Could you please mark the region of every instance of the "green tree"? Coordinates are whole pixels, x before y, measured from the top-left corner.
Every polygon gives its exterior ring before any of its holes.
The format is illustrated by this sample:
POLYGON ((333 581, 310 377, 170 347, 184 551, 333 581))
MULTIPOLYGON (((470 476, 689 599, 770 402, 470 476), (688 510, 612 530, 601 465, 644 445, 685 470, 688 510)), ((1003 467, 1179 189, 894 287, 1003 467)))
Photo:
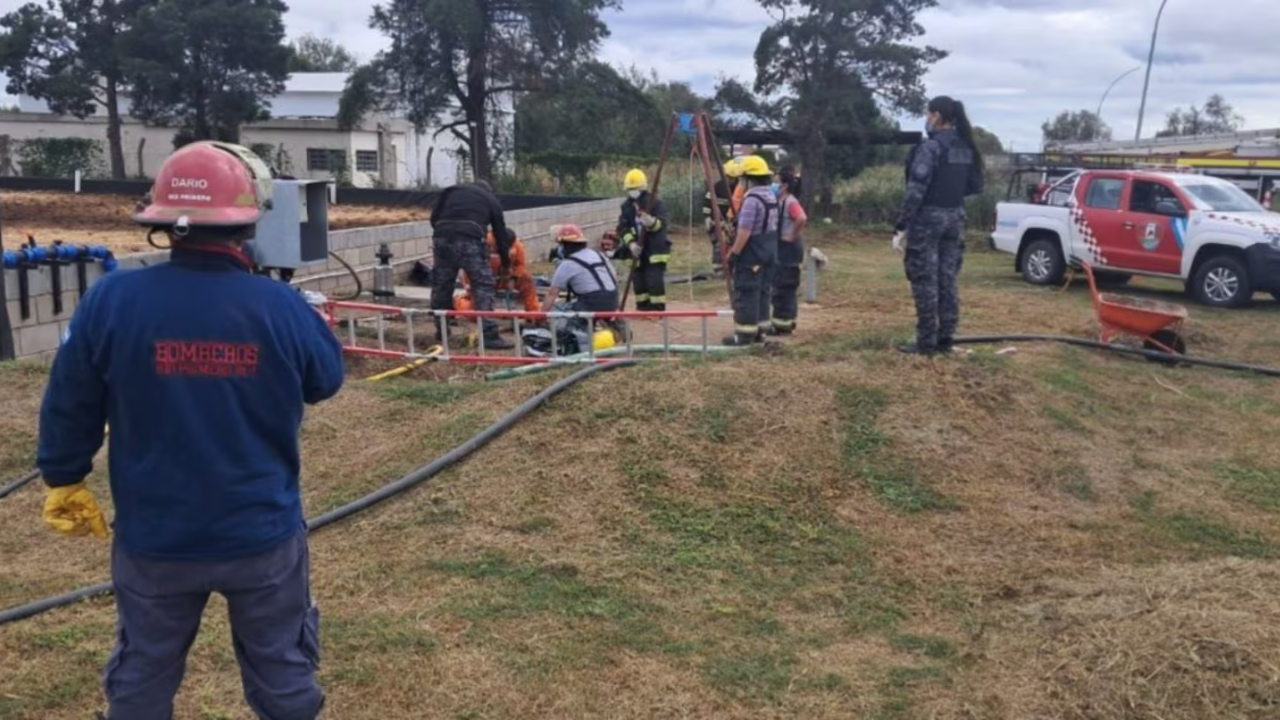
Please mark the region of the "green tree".
MULTIPOLYGON (((929 67, 947 54, 936 48, 915 43, 925 32, 916 19, 917 13, 937 5, 937 0, 896 0, 892 2, 865 0, 758 0, 776 19, 762 34, 755 52, 756 75, 753 88, 756 96, 781 99, 773 103, 775 111, 784 111, 786 125, 798 136, 797 153, 805 170, 805 194, 819 193, 825 198, 831 194, 827 166, 827 134, 838 122, 849 125, 842 129, 860 132, 872 130, 861 113, 848 111, 868 102, 898 111, 922 112, 925 102, 923 78, 929 67)), ((726 100, 735 88, 722 85, 719 99, 726 100)))
POLYGON ((1165 129, 1157 133, 1157 137, 1173 137, 1236 132, 1244 126, 1244 118, 1237 113, 1232 105, 1219 94, 1212 94, 1203 106, 1192 106, 1186 109, 1176 108, 1168 114, 1165 129))
POLYGON ((121 39, 130 29, 138 4, 137 0, 47 0, 42 4, 28 3, 0 18, 0 68, 8 78, 7 91, 11 94, 25 94, 45 101, 53 112, 83 119, 105 109, 111 174, 113 178, 123 179, 126 175, 122 141, 119 101, 127 59, 121 39))
POLYGON ((390 47, 378 55, 367 72, 357 72, 349 80, 339 117, 344 126, 353 126, 370 111, 392 107, 407 108, 409 119, 421 129, 444 122, 441 131, 450 131, 466 144, 475 176, 493 179, 493 143, 492 110, 506 94, 539 91, 550 86, 578 64, 591 58, 600 40, 608 36, 608 28, 600 18, 601 10, 620 7, 620 0, 389 0, 375 7, 370 25, 390 39, 390 47))
POLYGON ((1003 144, 999 137, 992 132, 980 126, 974 126, 974 138, 979 151, 985 156, 1004 155, 1005 151, 1003 144))
POLYGON ((329 38, 322 38, 309 34, 304 34, 290 44, 291 55, 288 69, 290 73, 303 72, 352 72, 358 67, 358 63, 353 55, 341 44, 329 38))
POLYGON ((1051 120, 1045 121, 1042 125, 1043 140, 1046 144, 1078 142, 1109 141, 1112 137, 1111 128, 1094 112, 1087 110, 1081 110, 1077 112, 1064 111, 1051 120))
POLYGON ((141 11, 127 40, 130 55, 129 80, 132 87, 132 114, 154 125, 179 127, 174 145, 187 141, 211 139, 237 142, 242 124, 269 118, 267 100, 283 91, 291 52, 285 41, 283 15, 288 8, 282 0, 156 0, 141 11))
POLYGON ((536 153, 555 153, 589 155, 641 155, 654 152, 653 135, 665 120, 652 97, 606 63, 591 61, 573 69, 557 81, 552 91, 527 94, 517 103, 516 124, 516 148, 519 155, 526 156, 536 153))

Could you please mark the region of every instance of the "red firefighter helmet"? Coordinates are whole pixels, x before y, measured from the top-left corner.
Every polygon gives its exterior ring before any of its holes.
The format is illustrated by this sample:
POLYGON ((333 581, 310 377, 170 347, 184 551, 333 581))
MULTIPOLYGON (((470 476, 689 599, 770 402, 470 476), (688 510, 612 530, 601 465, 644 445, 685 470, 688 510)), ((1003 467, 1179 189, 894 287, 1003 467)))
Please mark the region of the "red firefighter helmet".
POLYGON ((149 203, 134 215, 134 220, 143 225, 159 227, 184 226, 243 226, 256 224, 265 210, 270 208, 272 189, 271 170, 251 150, 235 144, 213 142, 196 142, 179 149, 165 160, 156 176, 149 203))
POLYGON ((556 234, 556 242, 587 243, 586 237, 579 226, 575 224, 566 224, 560 226, 556 234))

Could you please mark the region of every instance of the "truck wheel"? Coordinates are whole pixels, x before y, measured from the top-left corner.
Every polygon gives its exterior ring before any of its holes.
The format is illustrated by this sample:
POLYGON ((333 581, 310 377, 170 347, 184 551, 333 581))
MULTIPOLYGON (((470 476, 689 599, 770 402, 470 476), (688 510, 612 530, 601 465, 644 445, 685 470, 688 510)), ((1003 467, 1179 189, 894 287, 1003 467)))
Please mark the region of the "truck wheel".
POLYGON ((1242 261, 1231 255, 1218 255, 1204 262, 1197 270, 1192 279, 1191 294, 1199 302, 1210 307, 1237 308, 1246 304, 1251 300, 1253 292, 1247 270, 1242 261))
POLYGON ((1024 253, 1022 261, 1022 272, 1025 280, 1029 283, 1035 285, 1049 285, 1056 284, 1062 281, 1065 271, 1065 262, 1058 244, 1051 240, 1043 238, 1031 241, 1024 253))

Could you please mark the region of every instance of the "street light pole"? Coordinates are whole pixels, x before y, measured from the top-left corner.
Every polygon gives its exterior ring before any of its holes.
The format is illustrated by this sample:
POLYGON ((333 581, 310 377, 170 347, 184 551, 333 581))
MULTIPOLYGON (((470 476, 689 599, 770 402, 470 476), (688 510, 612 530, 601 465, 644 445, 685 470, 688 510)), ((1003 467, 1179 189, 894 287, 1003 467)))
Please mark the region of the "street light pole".
POLYGON ((1146 67, 1146 72, 1135 137, 1135 143, 1141 140, 1142 129, 1145 112, 1145 108, 1158 32, 1160 20, 1168 0, 1162 0, 1153 28, 1148 60, 1146 67))
POLYGON ((1143 69, 1143 66, 1137 66, 1127 71, 1116 78, 1108 87, 1102 96, 1098 105, 1096 115, 1101 121, 1101 112, 1105 101, 1114 87, 1122 80, 1137 71, 1143 69))

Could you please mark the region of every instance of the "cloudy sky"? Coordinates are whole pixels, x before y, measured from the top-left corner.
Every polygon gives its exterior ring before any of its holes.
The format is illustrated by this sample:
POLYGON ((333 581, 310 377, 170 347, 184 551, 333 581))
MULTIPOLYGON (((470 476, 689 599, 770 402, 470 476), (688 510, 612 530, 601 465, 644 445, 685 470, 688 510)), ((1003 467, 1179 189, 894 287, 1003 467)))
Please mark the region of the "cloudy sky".
MULTIPOLYGON (((1096 109, 1107 86, 1119 75, 1144 64, 1159 0, 945 0, 920 18, 927 31, 927 42, 952 53, 928 75, 930 94, 950 94, 965 100, 976 123, 991 129, 1016 148, 1030 149, 1039 143, 1039 122, 1063 109, 1096 109)), ((1211 92, 1222 92, 1245 118, 1249 128, 1280 127, 1280 56, 1275 35, 1280 25, 1280 4, 1272 0, 1170 0, 1163 17, 1148 102, 1147 127, 1162 125, 1165 112, 1176 106, 1202 102, 1211 92)), ((624 10, 607 16, 613 36, 602 46, 602 56, 612 63, 655 68, 663 78, 687 80, 702 92, 711 92, 718 75, 753 78, 752 53, 769 17, 751 0, 624 0, 624 10)), ((312 32, 339 38, 362 56, 377 52, 383 40, 365 28, 367 5, 346 0, 291 0, 290 33, 312 32)), ((1139 70, 1117 83, 1102 111, 1118 138, 1134 134, 1144 74, 1139 70)), ((914 128, 918 119, 903 119, 914 128)))
MULTIPOLYGON (((1107 86, 1124 72, 1143 66, 1159 0, 940 0, 940 7, 921 15, 927 42, 952 53, 928 75, 930 94, 949 94, 965 100, 976 124, 989 128, 1018 150, 1039 146, 1039 123, 1062 109, 1096 109, 1107 86)), ((1280 25, 1280 4, 1273 0, 1167 0, 1151 81, 1146 134, 1150 134, 1172 107, 1202 102, 1212 92, 1223 93, 1253 128, 1280 127, 1280 60, 1275 34, 1280 25)), ((719 75, 753 78, 752 51, 769 18, 752 0, 624 0, 624 10, 607 15, 612 35, 602 46, 602 57, 613 64, 655 68, 662 77, 687 81, 708 94, 719 75)), ((338 39, 364 59, 373 56, 386 41, 366 26, 372 3, 348 0, 290 0, 289 34, 311 33, 338 39)), ((1118 138, 1133 136, 1144 75, 1138 70, 1117 83, 1102 111, 1118 138)), ((0 11, 8 12, 19 4, 18 0, 0 0, 0 11)), ((917 127, 919 119, 903 118, 908 127, 917 127)))

